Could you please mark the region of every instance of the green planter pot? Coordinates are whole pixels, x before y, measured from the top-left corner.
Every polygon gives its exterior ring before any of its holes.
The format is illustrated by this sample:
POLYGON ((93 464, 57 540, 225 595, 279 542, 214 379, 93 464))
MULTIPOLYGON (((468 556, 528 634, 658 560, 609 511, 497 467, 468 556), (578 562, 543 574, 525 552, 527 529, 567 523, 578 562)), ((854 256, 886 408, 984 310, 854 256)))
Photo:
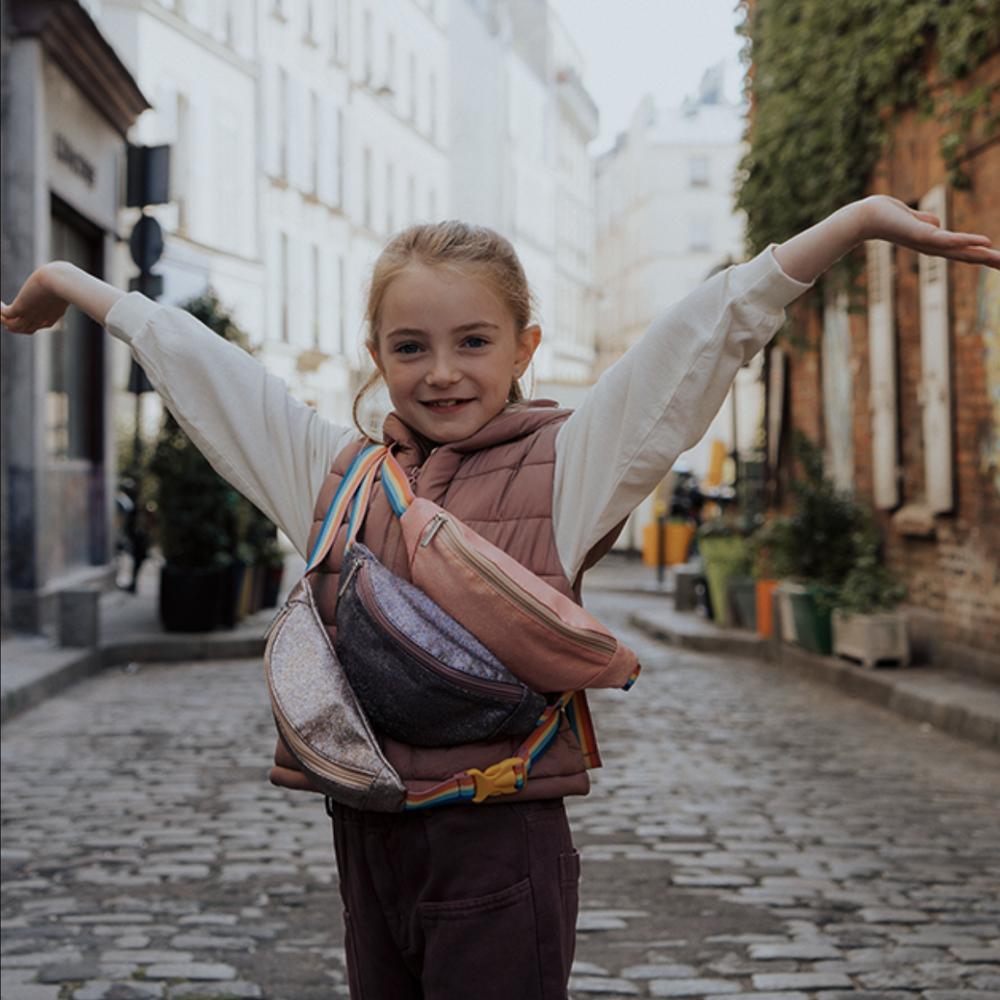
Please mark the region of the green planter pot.
POLYGON ((734 574, 734 567, 738 566, 745 551, 745 540, 741 537, 707 537, 699 540, 699 547, 704 565, 704 573, 707 583, 712 610, 712 618, 721 625, 729 625, 731 621, 726 601, 726 583, 734 574))
POLYGON ((727 606, 731 624, 741 628, 756 630, 756 583, 753 578, 742 576, 729 577, 726 590, 727 596, 727 606))
POLYGON ((794 619, 797 642, 805 648, 822 655, 832 655, 832 638, 831 611, 818 605, 815 598, 826 589, 816 585, 804 587, 804 592, 788 594, 794 619))

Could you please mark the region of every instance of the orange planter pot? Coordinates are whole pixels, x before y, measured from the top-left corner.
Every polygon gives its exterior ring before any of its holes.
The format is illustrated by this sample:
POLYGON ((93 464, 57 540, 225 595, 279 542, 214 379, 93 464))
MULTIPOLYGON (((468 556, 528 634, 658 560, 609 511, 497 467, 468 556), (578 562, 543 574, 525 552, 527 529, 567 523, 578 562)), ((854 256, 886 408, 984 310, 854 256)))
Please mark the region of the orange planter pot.
MULTIPOLYGON (((682 564, 686 562, 696 528, 693 523, 675 523, 667 522, 664 543, 665 565, 682 564)), ((645 525, 643 529, 643 563, 648 566, 656 566, 658 558, 658 541, 659 524, 654 521, 645 525)))
POLYGON ((778 580, 756 580, 756 623, 758 634, 767 639, 773 635, 773 596, 778 580))

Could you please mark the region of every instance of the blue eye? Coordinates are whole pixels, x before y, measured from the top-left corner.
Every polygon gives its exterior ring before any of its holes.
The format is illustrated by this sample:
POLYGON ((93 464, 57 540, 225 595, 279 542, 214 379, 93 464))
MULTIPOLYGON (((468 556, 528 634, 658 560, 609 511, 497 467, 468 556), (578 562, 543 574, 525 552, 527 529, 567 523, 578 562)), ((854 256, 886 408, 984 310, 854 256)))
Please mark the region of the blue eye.
POLYGON ((404 342, 397 345, 394 349, 394 353, 411 354, 416 352, 407 349, 413 348, 420 350, 420 345, 414 342, 404 342))
POLYGON ((466 344, 473 347, 478 345, 471 343, 474 341, 478 342, 480 346, 481 345, 485 345, 489 342, 483 337, 474 335, 466 339, 466 344))

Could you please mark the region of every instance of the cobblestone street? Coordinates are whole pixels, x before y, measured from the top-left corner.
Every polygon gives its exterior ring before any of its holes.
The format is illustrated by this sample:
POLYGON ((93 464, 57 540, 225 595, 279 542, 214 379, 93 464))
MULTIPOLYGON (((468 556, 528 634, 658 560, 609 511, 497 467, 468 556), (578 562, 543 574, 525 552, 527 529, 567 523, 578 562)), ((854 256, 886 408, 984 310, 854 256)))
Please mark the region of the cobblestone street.
MULTIPOLYGON (((606 763, 589 798, 568 801, 584 864, 573 997, 740 997, 974 1000, 1000 996, 1000 757, 757 661, 675 651, 623 626, 629 611, 660 598, 595 591, 587 604, 640 652, 645 672, 633 692, 599 692, 592 700, 606 763)), ((339 905, 328 822, 320 798, 283 792, 265 784, 273 733, 259 661, 243 660, 118 669, 75 687, 3 726, 3 1000, 255 997, 294 1000, 346 995, 339 905)))

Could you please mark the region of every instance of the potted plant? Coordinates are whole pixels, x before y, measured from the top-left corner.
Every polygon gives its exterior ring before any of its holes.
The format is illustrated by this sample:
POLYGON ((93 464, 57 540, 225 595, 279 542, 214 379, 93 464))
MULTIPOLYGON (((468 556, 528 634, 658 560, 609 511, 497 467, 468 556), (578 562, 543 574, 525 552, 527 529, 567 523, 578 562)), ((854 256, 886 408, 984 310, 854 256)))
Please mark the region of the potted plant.
MULTIPOLYGON (((797 566, 790 519, 786 517, 774 517, 759 528, 749 540, 752 567, 751 572, 754 583, 755 613, 754 620, 758 634, 766 639, 773 635, 773 612, 775 600, 781 600, 776 593, 780 580, 794 576, 797 566)), ((789 603, 781 620, 793 624, 793 619, 789 603)), ((792 631, 791 642, 795 638, 792 631)))
MULTIPOLYGON (((207 631, 219 625, 230 628, 251 608, 258 585, 252 567, 259 561, 254 541, 249 536, 264 529, 250 526, 262 516, 211 467, 168 410, 149 466, 156 481, 159 543, 165 562, 161 571, 160 614, 164 628, 173 631, 207 631)), ((182 306, 213 331, 246 350, 247 338, 210 290, 182 306)))
POLYGON ((857 532, 858 558, 838 591, 836 602, 832 615, 832 632, 833 650, 837 655, 860 661, 864 667, 874 667, 878 662, 892 661, 902 666, 910 662, 910 648, 905 618, 896 608, 905 595, 906 589, 893 572, 879 562, 879 540, 873 526, 857 532))
POLYGON ((745 575, 749 569, 749 555, 745 538, 725 518, 716 518, 701 526, 698 533, 699 550, 702 558, 711 606, 713 619, 723 625, 731 624, 731 616, 726 593, 727 581, 734 576, 745 575))
POLYGON ((195 447, 168 411, 150 463, 150 469, 157 481, 157 532, 159 545, 165 561, 161 570, 159 604, 162 624, 167 631, 209 631, 219 623, 231 583, 232 554, 235 543, 232 491, 195 447))
POLYGON ((863 519, 862 511, 850 495, 838 489, 825 474, 821 449, 800 432, 795 436, 794 449, 805 475, 792 483, 795 505, 788 529, 788 542, 795 561, 794 579, 798 586, 783 588, 794 621, 795 641, 811 651, 827 655, 832 652, 831 614, 839 587, 854 564, 856 557, 856 532, 863 519))

